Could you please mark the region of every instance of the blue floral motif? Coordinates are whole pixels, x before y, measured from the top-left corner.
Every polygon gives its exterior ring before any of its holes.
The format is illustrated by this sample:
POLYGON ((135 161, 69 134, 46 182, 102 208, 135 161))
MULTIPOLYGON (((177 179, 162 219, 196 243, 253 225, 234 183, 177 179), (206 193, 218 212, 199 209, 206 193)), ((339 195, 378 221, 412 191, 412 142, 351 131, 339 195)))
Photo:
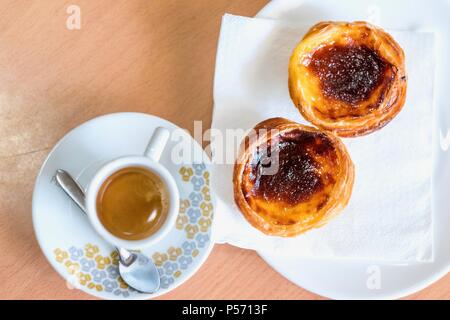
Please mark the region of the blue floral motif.
POLYGON ((117 281, 114 281, 107 279, 106 278, 103 282, 103 286, 104 286, 106 292, 112 292, 119 287, 117 281))
POLYGON ((187 214, 189 217, 189 222, 193 224, 197 223, 197 222, 201 215, 201 211, 198 209, 193 208, 189 208, 187 214))
POLYGON ((189 196, 189 198, 191 201, 191 205, 195 207, 198 207, 200 203, 203 199, 203 197, 201 193, 193 192, 191 192, 189 196))
POLYGON ((128 295, 130 295, 128 291, 123 291, 119 289, 116 289, 114 292, 115 295, 118 296, 122 295, 122 296, 126 298, 130 296, 128 295))
POLYGON ((117 279, 119 275, 119 270, 118 266, 113 265, 109 265, 106 270, 109 278, 112 279, 117 279))
POLYGON ((168 277, 165 276, 161 277, 161 287, 165 289, 167 289, 170 285, 174 283, 174 281, 173 277, 168 277))
POLYGON ((130 293, 141 293, 139 291, 131 287, 129 287, 128 290, 130 293))
POLYGON ((209 236, 208 234, 204 234, 198 233, 200 234, 197 234, 196 238, 195 238, 197 242, 199 248, 203 248, 209 241, 209 236))
POLYGON ((139 255, 138 257, 138 261, 139 265, 144 265, 148 263, 149 262, 149 258, 147 258, 147 257, 143 255, 139 255))
POLYGON ((94 282, 101 283, 105 278, 106 280, 107 274, 104 270, 94 269, 91 274, 92 274, 94 282))
POLYGON ((203 178, 194 176, 191 180, 191 182, 193 185, 195 191, 200 191, 201 188, 204 184, 204 180, 203 178))
POLYGON ((206 168, 206 165, 203 163, 199 163, 201 164, 194 164, 192 165, 194 170, 195 174, 200 176, 206 168))
POLYGON ((172 262, 168 261, 164 263, 163 267, 166 275, 172 275, 178 268, 178 264, 174 262, 172 262))
POLYGON ((189 256, 191 256, 193 251, 196 249, 196 243, 193 241, 185 241, 182 245, 183 250, 183 254, 189 256))
POLYGON ((180 268, 184 270, 188 268, 189 264, 193 263, 191 262, 193 261, 191 256, 182 256, 179 258, 179 262, 180 268))
POLYGON ((83 257, 83 250, 79 248, 73 247, 73 246, 69 248, 70 258, 73 261, 79 261, 80 258, 83 257))
POLYGON ((80 260, 81 270, 84 272, 88 272, 95 267, 95 264, 93 260, 89 260, 85 258, 83 258, 80 260))

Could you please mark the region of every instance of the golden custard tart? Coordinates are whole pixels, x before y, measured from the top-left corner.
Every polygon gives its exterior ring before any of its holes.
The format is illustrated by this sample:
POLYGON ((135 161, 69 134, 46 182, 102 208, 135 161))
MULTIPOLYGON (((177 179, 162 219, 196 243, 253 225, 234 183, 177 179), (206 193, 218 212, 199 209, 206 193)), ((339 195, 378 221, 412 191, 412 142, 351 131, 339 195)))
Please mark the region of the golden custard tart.
POLYGON ((234 168, 233 177, 234 196, 236 204, 249 223, 267 235, 287 237, 291 237, 321 226, 339 213, 347 204, 351 195, 354 178, 354 166, 344 144, 332 133, 324 132, 312 127, 299 124, 283 118, 272 118, 258 124, 251 132, 256 134, 247 135, 242 142, 234 168))
POLYGON ((289 65, 289 89, 292 100, 304 118, 319 128, 330 131, 342 137, 353 137, 368 134, 383 127, 399 113, 405 102, 407 82, 404 52, 397 42, 385 31, 366 22, 321 22, 312 27, 297 46, 292 54, 289 65))

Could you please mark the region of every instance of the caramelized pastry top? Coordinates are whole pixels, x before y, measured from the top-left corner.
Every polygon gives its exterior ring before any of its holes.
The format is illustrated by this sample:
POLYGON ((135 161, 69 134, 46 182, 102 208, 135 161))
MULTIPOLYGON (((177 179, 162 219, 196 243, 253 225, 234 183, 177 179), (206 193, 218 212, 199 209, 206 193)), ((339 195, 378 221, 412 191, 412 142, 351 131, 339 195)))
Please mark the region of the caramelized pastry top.
POLYGON ((282 118, 275 118, 264 121, 255 128, 257 133, 260 128, 268 129, 269 133, 259 135, 255 142, 250 139, 244 140, 242 150, 235 165, 234 176, 234 184, 235 200, 245 217, 256 227, 267 234, 283 236, 292 236, 323 224, 346 205, 350 196, 353 183, 353 165, 344 146, 337 137, 307 126, 301 125, 282 118), (274 134, 271 129, 276 129, 274 134))
POLYGON ((387 69, 392 66, 382 58, 373 50, 365 46, 352 45, 348 46, 326 46, 315 51, 311 58, 309 66, 320 79, 322 90, 325 96, 329 98, 343 101, 355 106, 360 102, 368 99, 375 88, 380 84, 387 69))
POLYGON ((381 128, 389 122, 403 107, 406 95, 406 81, 405 60, 403 51, 391 36, 381 29, 364 22, 322 22, 312 27, 295 49, 291 57, 289 68, 289 90, 292 100, 305 119, 324 130, 331 131, 337 135, 344 137, 352 137, 367 134, 381 128))
POLYGON ((255 153, 252 159, 245 165, 244 174, 244 180, 248 179, 247 190, 243 190, 246 200, 254 197, 266 201, 276 202, 286 206, 291 207, 311 199, 313 195, 322 191, 326 185, 334 183, 333 175, 321 169, 330 169, 336 164, 337 158, 332 144, 323 133, 315 132, 309 132, 296 129, 278 136, 272 140, 272 153, 270 157, 265 153, 255 153), (265 174, 265 165, 271 157, 278 168, 274 174, 265 174))

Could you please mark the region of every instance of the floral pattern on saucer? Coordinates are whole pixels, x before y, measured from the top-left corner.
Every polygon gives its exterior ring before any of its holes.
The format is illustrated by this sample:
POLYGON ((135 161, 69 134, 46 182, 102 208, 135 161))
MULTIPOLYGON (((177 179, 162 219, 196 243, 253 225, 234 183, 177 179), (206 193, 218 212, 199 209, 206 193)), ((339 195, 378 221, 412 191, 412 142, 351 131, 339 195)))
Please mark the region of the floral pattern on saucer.
POLYGON ((117 296, 129 297, 131 292, 137 292, 128 286, 119 276, 119 259, 117 251, 113 251, 106 256, 101 255, 98 246, 90 243, 83 248, 71 247, 67 250, 63 250, 58 248, 53 251, 57 262, 64 264, 67 272, 71 275, 68 279, 68 283, 75 287, 84 286, 92 290, 109 292, 117 296))
MULTIPOLYGON (((167 289, 173 285, 199 254, 201 250, 207 248, 210 241, 210 230, 213 218, 213 207, 210 194, 210 174, 206 169, 206 164, 194 164, 189 167, 185 166, 181 167, 178 172, 183 182, 192 184, 187 198, 180 200, 180 211, 176 223, 177 232, 183 232, 182 241, 179 245, 170 246, 167 250, 154 252, 150 257, 157 267, 161 278, 161 289, 167 289)), ((104 255, 96 244, 88 243, 82 249, 74 246, 65 249, 57 248, 53 251, 55 260, 64 266, 69 275, 68 283, 75 287, 83 286, 91 290, 111 293, 115 296, 127 298, 140 293, 127 285, 119 275, 119 259, 118 254, 115 250, 104 255)))

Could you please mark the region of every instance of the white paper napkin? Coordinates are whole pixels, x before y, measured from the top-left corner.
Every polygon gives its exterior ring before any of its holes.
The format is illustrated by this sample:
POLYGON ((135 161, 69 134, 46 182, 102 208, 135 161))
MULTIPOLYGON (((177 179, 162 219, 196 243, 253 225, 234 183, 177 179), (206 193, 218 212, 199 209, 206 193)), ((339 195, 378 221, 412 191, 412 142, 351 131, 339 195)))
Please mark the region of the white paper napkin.
MULTIPOLYGON (((356 178, 350 203, 343 213, 323 227, 293 238, 269 237, 254 229, 242 216, 234 203, 232 183, 232 165, 215 165, 213 186, 217 200, 215 228, 215 240, 245 248, 291 254, 302 257, 352 259, 367 259, 379 261, 412 262, 433 261, 431 190, 432 155, 433 56, 434 35, 430 33, 388 30, 405 51, 408 77, 407 103, 397 117, 381 130, 361 138, 344 139, 356 168, 356 178)), ((284 117, 302 123, 307 123, 295 108, 289 97, 287 81, 288 62, 293 49, 312 24, 296 24, 268 19, 248 18, 225 14, 223 18, 217 57, 214 91, 214 107, 212 127, 225 134, 226 129, 242 128, 249 129, 262 120, 273 117, 284 117)), ((223 154, 217 142, 213 142, 214 161, 222 163, 225 156, 235 158, 231 147, 223 154)))

